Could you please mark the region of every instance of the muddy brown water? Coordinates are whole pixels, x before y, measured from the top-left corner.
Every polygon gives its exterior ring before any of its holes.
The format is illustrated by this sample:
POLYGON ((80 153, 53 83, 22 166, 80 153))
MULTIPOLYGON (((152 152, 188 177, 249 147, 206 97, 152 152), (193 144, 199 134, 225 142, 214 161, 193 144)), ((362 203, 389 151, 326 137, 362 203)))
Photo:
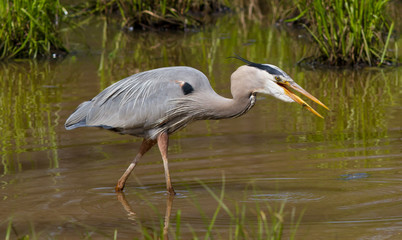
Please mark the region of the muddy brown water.
MULTIPOLYGON (((284 236, 288 237, 292 231, 291 212, 295 211, 296 218, 301 216, 300 224, 296 231, 296 239, 402 239, 402 143, 401 139, 402 115, 401 68, 353 70, 303 69, 296 66, 297 61, 315 50, 302 33, 251 22, 243 25, 229 15, 199 32, 177 33, 164 33, 142 32, 126 34, 100 20, 94 20, 83 28, 66 34, 71 54, 63 60, 51 62, 38 62, 26 61, 0 64, 0 158, 1 185, 0 198, 0 237, 5 237, 8 224, 12 223, 11 238, 34 234, 40 239, 112 238, 116 230, 118 239, 140 237, 142 229, 158 232, 165 219, 166 209, 171 204, 169 236, 174 238, 179 214, 182 240, 198 236, 203 238, 218 204, 207 188, 219 195, 224 184, 225 190, 224 202, 233 213, 240 206, 246 206, 246 218, 249 224, 257 226, 256 205, 278 207, 285 201, 284 236), (254 61, 275 64, 283 69, 297 82, 329 107, 329 112, 317 105, 313 105, 326 119, 321 119, 294 104, 284 103, 270 97, 259 95, 256 106, 247 114, 237 119, 196 122, 171 137, 169 150, 170 166, 173 183, 178 194, 172 202, 167 199, 161 158, 156 148, 147 153, 129 179, 123 196, 114 194, 115 183, 134 156, 141 140, 94 128, 82 128, 67 132, 63 126, 66 119, 80 102, 89 99, 110 84, 133 73, 163 66, 184 65, 195 67, 207 74, 216 92, 229 97, 229 76, 241 63, 227 57, 235 53, 254 61)), ((217 218, 212 237, 226 239, 231 235, 233 221, 222 209, 217 218)))

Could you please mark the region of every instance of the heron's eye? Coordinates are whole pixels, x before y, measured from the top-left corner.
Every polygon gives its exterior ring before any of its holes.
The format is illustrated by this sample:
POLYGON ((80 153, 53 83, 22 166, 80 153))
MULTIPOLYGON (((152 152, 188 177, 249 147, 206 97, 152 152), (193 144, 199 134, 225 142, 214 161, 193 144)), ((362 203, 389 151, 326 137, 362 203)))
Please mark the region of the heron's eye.
POLYGON ((278 76, 276 76, 274 77, 277 82, 282 82, 282 79, 278 76))

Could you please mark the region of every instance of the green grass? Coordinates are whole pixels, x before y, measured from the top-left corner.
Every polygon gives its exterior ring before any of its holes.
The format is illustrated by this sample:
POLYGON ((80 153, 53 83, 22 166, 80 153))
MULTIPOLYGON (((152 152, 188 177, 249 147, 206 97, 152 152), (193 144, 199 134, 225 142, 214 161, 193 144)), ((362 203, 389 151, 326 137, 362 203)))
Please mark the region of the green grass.
MULTIPOLYGON (((303 22, 312 37, 319 47, 320 54, 307 59, 309 62, 339 66, 344 65, 377 65, 390 64, 396 61, 390 55, 388 50, 392 44, 391 40, 394 24, 389 22, 385 9, 389 0, 293 0, 295 4, 289 4, 292 0, 287 1, 271 0, 264 3, 260 1, 194 0, 153 0, 149 1, 137 0, 91 0, 69 7, 69 19, 79 16, 86 15, 100 14, 120 22, 122 27, 126 29, 185 29, 197 28, 210 21, 210 15, 223 10, 225 5, 236 11, 242 16, 241 21, 244 25, 244 16, 262 23, 265 16, 271 16, 271 21, 276 21, 283 18, 295 9, 299 14, 288 21, 296 21, 303 22)), ((67 52, 58 33, 59 24, 64 18, 66 11, 58 0, 5 0, 0 2, 0 59, 49 57, 67 52)))
POLYGON ((227 1, 223 0, 213 0, 209 1, 201 0, 186 0, 182 1, 170 0, 151 0, 147 1, 139 0, 94 0, 81 3, 73 7, 76 16, 97 13, 113 18, 121 20, 126 29, 184 29, 198 27, 207 21, 206 16, 222 10, 227 1))
POLYGON ((297 0, 297 7, 300 14, 295 18, 287 21, 301 20, 308 31, 318 45, 321 53, 320 57, 314 57, 312 62, 315 62, 338 66, 345 65, 367 65, 371 66, 387 64, 391 64, 392 60, 388 53, 389 44, 394 26, 387 18, 385 10, 388 0, 297 0))
POLYGON ((207 15, 221 10, 224 5, 225 1, 221 0, 206 1, 202 0, 187 0, 183 1, 163 0, 153 0, 149 1, 137 0, 101 0, 83 1, 79 5, 67 7, 72 14, 71 14, 60 4, 59 0, 2 0, 0 3, 0 60, 16 58, 53 58, 68 52, 60 37, 59 30, 60 25, 66 18, 67 13, 69 21, 77 16, 99 14, 106 16, 110 19, 117 19, 123 27, 130 30, 135 28, 146 29, 184 29, 198 27, 207 21, 207 15))
MULTIPOLYGON (((226 232, 230 233, 229 236, 230 239, 259 239, 278 240, 283 239, 283 232, 286 213, 285 210, 286 200, 284 200, 277 206, 273 207, 268 203, 266 201, 262 207, 257 201, 252 209, 245 204, 240 204, 236 203, 234 209, 230 209, 225 202, 225 177, 222 180, 222 187, 219 195, 216 193, 203 182, 199 182, 217 202, 217 207, 211 219, 207 219, 206 224, 207 230, 204 236, 204 239, 211 239, 217 218, 222 210, 230 217, 230 223, 226 232), (254 218, 247 217, 246 212, 254 211, 254 218)), ((301 216, 295 221, 295 210, 293 209, 291 213, 291 226, 289 239, 294 239, 296 231, 301 220, 301 216)), ((198 205, 197 207, 204 217, 205 215, 198 205)), ((196 198, 192 201, 197 205, 196 198)))
POLYGON ((59 54, 67 52, 57 33, 57 22, 61 19, 62 15, 63 9, 58 0, 1 0, 0 5, 0 59, 21 58, 27 58, 48 57, 54 54, 59 54))

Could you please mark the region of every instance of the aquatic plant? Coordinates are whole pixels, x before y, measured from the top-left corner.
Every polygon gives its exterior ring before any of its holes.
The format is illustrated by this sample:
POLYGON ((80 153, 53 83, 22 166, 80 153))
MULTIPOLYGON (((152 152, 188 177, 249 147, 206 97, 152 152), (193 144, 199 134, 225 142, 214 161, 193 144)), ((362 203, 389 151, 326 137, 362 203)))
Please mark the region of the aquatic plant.
POLYGON ((48 57, 53 55, 66 53, 67 51, 58 35, 57 30, 59 21, 63 14, 63 8, 58 1, 48 0, 5 0, 0 2, 0 59, 21 58, 27 58, 48 57))
MULTIPOLYGON (((283 238, 283 232, 285 217, 288 214, 285 212, 286 200, 281 201, 279 205, 272 207, 267 201, 262 208, 258 202, 255 203, 255 207, 251 210, 255 212, 254 219, 250 219, 245 213, 251 211, 250 207, 243 204, 235 204, 235 209, 234 211, 229 208, 225 202, 225 179, 223 176, 222 181, 222 187, 219 196, 209 187, 204 183, 200 181, 199 182, 217 202, 218 204, 211 219, 207 219, 207 230, 203 239, 212 239, 212 232, 215 226, 215 222, 219 213, 220 213, 221 209, 230 217, 230 222, 228 229, 230 239, 258 239, 279 240, 283 238)), ((289 239, 294 239, 299 224, 301 220, 302 213, 296 221, 296 215, 294 207, 291 212, 290 234, 289 239)), ((205 216, 198 204, 196 199, 193 197, 193 202, 205 218, 205 216)), ((194 233, 194 239, 198 239, 194 233)))
MULTIPOLYGON (((168 195, 165 215, 161 214, 156 206, 146 197, 139 193, 135 193, 142 201, 146 202, 150 209, 150 213, 155 215, 156 220, 154 224, 150 224, 148 219, 144 222, 135 217, 131 219, 136 214, 124 196, 124 193, 118 193, 118 199, 129 214, 129 219, 135 222, 133 229, 133 239, 204 239, 254 239, 279 240, 285 238, 284 231, 286 234, 286 239, 295 239, 296 232, 301 221, 302 213, 297 216, 295 208, 288 212, 285 199, 274 205, 273 206, 266 202, 263 204, 256 202, 255 205, 248 205, 243 200, 241 204, 235 203, 233 207, 228 205, 229 200, 225 193, 225 181, 223 177, 221 191, 217 192, 204 183, 200 181, 199 182, 217 203, 212 215, 206 214, 199 203, 195 195, 190 193, 189 205, 193 205, 199 211, 206 230, 195 232, 191 224, 183 221, 181 209, 177 209, 173 217, 171 214, 172 206, 174 198, 168 195), (225 223, 222 230, 222 224, 216 224, 222 214, 229 216, 227 225, 225 223), (289 220, 286 225, 286 232, 285 230, 285 222, 289 220)), ((33 223, 30 223, 30 229, 16 229, 14 217, 9 217, 6 221, 0 222, 0 226, 7 225, 5 229, 5 239, 13 239, 13 237, 20 239, 37 239, 37 236, 45 237, 44 234, 36 230, 33 223)), ((105 232, 104 229, 97 229, 79 222, 69 222, 75 226, 80 226, 83 231, 82 239, 92 239, 92 236, 99 235, 107 239, 119 239, 119 229, 114 229, 113 232, 105 232)), ((57 239, 56 235, 47 236, 48 239, 57 239)), ((250 189, 246 188, 245 192, 250 193, 250 189)), ((254 194, 255 189, 251 192, 254 194)))
POLYGON ((371 66, 378 65, 391 64, 393 58, 387 54, 394 24, 389 21, 385 12, 385 7, 389 0, 297 0, 297 7, 300 14, 296 17, 287 21, 301 21, 318 45, 321 53, 320 57, 315 57, 308 59, 309 62, 318 63, 325 63, 338 66, 343 65, 353 65, 362 64, 371 66))
POLYGON ((82 15, 94 13, 98 13, 110 17, 116 17, 120 20, 121 19, 125 28, 131 30, 135 28, 148 29, 186 29, 186 28, 199 26, 206 21, 205 16, 214 12, 218 12, 225 9, 224 0, 212 0, 208 1, 200 0, 183 1, 165 0, 153 0, 149 1, 137 0, 133 0, 129 1, 125 0, 93 0, 84 2, 72 7, 76 11, 75 15, 82 15))
MULTIPOLYGON (((165 217, 158 211, 158 207, 151 203, 151 201, 139 193, 135 193, 139 198, 147 204, 158 217, 159 221, 153 227, 148 224, 145 225, 137 219, 139 234, 135 239, 168 239, 172 237, 175 239, 258 239, 279 240, 284 238, 284 231, 288 239, 295 239, 296 232, 303 216, 303 212, 297 215, 294 207, 289 213, 287 210, 286 199, 272 205, 269 202, 248 204, 247 195, 257 193, 252 184, 246 187, 245 192, 245 199, 239 201, 239 199, 231 200, 226 196, 225 189, 225 178, 223 176, 221 190, 215 190, 202 181, 198 180, 198 183, 209 193, 210 197, 216 201, 216 207, 209 209, 203 209, 196 196, 191 193, 191 189, 188 187, 189 196, 188 203, 199 211, 203 225, 203 230, 196 232, 191 224, 183 221, 183 215, 180 209, 177 209, 175 215, 171 216, 172 205, 174 200, 172 196, 168 196, 165 217), (221 215, 225 215, 228 222, 223 226, 217 223, 221 215), (286 225, 286 231, 283 230, 286 225), (213 210, 212 212, 207 210, 213 210)), ((128 203, 123 195, 119 200, 123 205, 125 210, 130 212, 135 215, 128 203)), ((115 237, 117 234, 118 230, 115 230, 115 237)))

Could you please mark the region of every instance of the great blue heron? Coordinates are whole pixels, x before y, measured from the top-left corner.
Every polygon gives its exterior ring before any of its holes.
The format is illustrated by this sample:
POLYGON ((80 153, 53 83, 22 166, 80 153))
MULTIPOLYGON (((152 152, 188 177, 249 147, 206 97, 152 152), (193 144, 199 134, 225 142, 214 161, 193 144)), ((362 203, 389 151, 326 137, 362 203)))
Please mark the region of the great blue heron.
POLYGON ((190 67, 181 66, 161 68, 138 73, 117 82, 105 89, 91 100, 81 103, 72 115, 67 119, 65 126, 68 130, 80 127, 99 127, 123 134, 127 134, 144 138, 138 153, 118 182, 115 191, 122 191, 129 176, 142 156, 153 146, 157 143, 163 160, 167 189, 170 194, 175 194, 171 181, 168 166, 168 141, 169 135, 196 120, 235 118, 244 114, 254 106, 257 93, 265 93, 286 102, 297 102, 318 116, 323 117, 293 92, 293 90, 297 91, 327 109, 325 105, 297 84, 282 70, 274 65, 253 63, 238 56, 234 57, 248 64, 240 67, 231 76, 231 87, 232 99, 226 98, 219 95, 213 90, 207 78, 202 72, 190 67))

